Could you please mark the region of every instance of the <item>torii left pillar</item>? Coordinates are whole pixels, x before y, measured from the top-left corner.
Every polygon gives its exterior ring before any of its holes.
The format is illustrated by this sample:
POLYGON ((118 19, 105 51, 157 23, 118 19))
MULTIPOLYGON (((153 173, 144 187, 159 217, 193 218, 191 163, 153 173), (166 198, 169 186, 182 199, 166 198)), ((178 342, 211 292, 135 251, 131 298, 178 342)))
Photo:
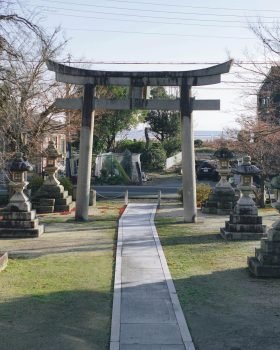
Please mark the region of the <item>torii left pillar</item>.
POLYGON ((80 134, 79 160, 78 169, 77 189, 76 208, 76 212, 75 216, 76 220, 84 221, 88 221, 88 208, 90 188, 92 161, 93 134, 94 122, 94 115, 95 111, 94 100, 95 89, 94 85, 90 84, 85 84, 84 89, 82 109, 82 118, 80 134))

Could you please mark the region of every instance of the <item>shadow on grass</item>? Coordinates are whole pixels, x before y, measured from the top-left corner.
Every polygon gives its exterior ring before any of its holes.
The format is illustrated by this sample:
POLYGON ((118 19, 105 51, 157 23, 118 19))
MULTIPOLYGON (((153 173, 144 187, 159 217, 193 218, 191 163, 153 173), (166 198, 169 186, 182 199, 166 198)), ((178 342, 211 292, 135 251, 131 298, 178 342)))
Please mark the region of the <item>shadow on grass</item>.
POLYGON ((161 235, 160 239, 161 243, 163 246, 176 245, 186 244, 190 245, 197 244, 205 244, 210 243, 225 244, 229 243, 224 240, 218 233, 214 233, 210 234, 203 234, 199 235, 199 234, 196 235, 182 236, 164 237, 164 235, 161 235))
POLYGON ((86 291, 74 290, 76 291, 66 291, 40 295, 33 295, 23 298, 18 298, 8 302, 4 302, 0 303, 0 316, 1 333, 0 335, 1 349, 20 350, 26 349, 55 350, 103 350, 108 349, 111 317, 111 307, 112 297, 111 293, 101 293, 86 291))
POLYGON ((273 350, 280 349, 280 340, 279 336, 280 322, 280 300, 279 295, 280 283, 280 279, 261 279, 253 278, 249 273, 246 267, 242 268, 224 270, 202 275, 195 275, 185 279, 178 279, 174 281, 181 305, 184 312, 195 343, 198 350, 273 350))

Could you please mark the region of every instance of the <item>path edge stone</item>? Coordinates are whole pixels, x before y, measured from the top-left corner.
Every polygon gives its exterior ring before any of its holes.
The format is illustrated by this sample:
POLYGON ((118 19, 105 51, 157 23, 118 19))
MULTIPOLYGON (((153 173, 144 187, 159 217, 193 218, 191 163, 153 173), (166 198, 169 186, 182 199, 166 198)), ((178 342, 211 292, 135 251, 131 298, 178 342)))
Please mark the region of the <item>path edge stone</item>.
POLYGON ((177 322, 178 323, 182 339, 186 350, 195 350, 195 349, 189 329, 179 301, 177 293, 170 273, 160 240, 158 234, 154 221, 157 209, 157 204, 153 208, 152 213, 150 219, 150 223, 152 230, 157 249, 160 259, 162 267, 164 273, 170 296, 173 306, 177 322))
POLYGON ((119 350, 120 346, 120 332, 121 310, 121 280, 122 258, 123 232, 123 218, 128 208, 127 205, 118 222, 118 226, 117 243, 116 252, 115 273, 114 284, 113 303, 112 312, 111 327, 110 346, 110 350, 119 350))

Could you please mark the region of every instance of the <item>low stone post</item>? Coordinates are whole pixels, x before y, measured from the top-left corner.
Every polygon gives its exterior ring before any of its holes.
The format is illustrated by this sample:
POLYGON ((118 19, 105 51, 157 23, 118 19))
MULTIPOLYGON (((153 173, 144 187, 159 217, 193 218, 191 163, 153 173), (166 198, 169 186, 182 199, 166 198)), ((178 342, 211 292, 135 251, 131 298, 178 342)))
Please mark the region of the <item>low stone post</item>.
POLYGON ((250 196, 253 188, 253 175, 256 175, 260 173, 260 169, 251 164, 251 157, 246 155, 243 159, 243 163, 232 170, 233 173, 241 175, 241 182, 238 187, 241 192, 241 196, 234 208, 233 212, 230 216, 230 220, 225 222, 225 228, 220 229, 221 236, 226 239, 235 240, 254 240, 261 239, 264 235, 266 231, 266 226, 262 224, 262 217, 258 216, 258 210, 254 201, 250 196))
POLYGON ((124 200, 124 204, 127 205, 128 205, 128 200, 129 202, 128 197, 128 190, 125 191, 124 200))
MULTIPOLYGON (((273 225, 271 229, 268 232, 267 238, 262 238, 260 248, 255 248, 255 257, 248 257, 248 267, 250 271, 254 276, 259 277, 280 277, 280 219, 278 219, 273 225)), ((280 188, 280 176, 274 177, 271 182, 271 187, 275 189, 279 192, 280 188)), ((280 200, 278 195, 277 197, 277 202, 274 206, 280 213, 280 200)))
POLYGON ((91 190, 92 196, 92 203, 89 203, 94 207, 96 207, 96 203, 97 193, 95 190, 91 190))
POLYGON ((157 204, 158 208, 160 208, 161 202, 161 190, 159 190, 158 193, 158 203, 157 204))

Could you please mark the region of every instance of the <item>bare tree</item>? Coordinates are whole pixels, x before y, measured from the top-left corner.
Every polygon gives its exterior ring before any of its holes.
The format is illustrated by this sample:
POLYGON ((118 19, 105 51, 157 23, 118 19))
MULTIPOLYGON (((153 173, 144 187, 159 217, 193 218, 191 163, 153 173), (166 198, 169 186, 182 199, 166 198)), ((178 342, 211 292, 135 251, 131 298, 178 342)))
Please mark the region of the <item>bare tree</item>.
POLYGON ((234 147, 236 151, 243 155, 247 154, 251 156, 253 161, 261 169, 260 180, 260 188, 258 197, 260 206, 264 208, 265 202, 265 183, 273 176, 280 173, 280 155, 279 151, 280 143, 280 130, 271 133, 271 124, 260 121, 255 118, 242 116, 238 120, 240 128, 233 129, 227 131, 228 135, 234 142, 235 146, 234 147))
MULTIPOLYGON (((58 112, 54 105, 55 98, 65 96, 66 90, 64 86, 54 81, 48 72, 45 63, 46 60, 57 56, 64 44, 64 42, 59 41, 59 29, 56 29, 53 33, 49 35, 28 20, 14 13, 10 13, 7 5, 5 8, 6 12, 0 14, 0 110, 0 135, 2 142, 2 146, 5 145, 5 152, 7 156, 17 150, 21 150, 26 154, 34 154, 38 153, 43 138, 46 134, 55 132, 65 127, 64 119, 64 115, 58 112)), ((0 6, 6 2, 0 0, 0 6)))

